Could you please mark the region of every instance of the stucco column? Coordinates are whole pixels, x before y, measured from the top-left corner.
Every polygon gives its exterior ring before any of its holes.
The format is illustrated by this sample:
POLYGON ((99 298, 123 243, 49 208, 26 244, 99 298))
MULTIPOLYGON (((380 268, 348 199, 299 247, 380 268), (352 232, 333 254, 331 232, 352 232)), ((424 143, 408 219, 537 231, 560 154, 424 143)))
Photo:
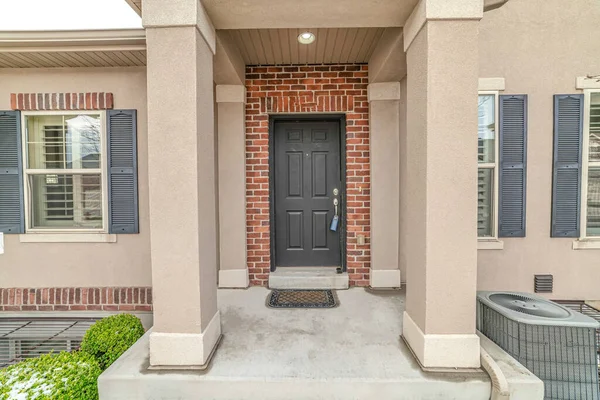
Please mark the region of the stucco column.
POLYGON ((381 82, 368 85, 368 94, 370 122, 371 180, 371 263, 370 286, 376 288, 395 288, 400 287, 401 281, 398 258, 399 228, 399 170, 400 88, 400 82, 381 82))
POLYGON ((217 254, 216 175, 213 76, 214 32, 201 17, 202 8, 198 0, 178 1, 178 7, 172 9, 162 0, 149 0, 144 2, 144 24, 146 28, 147 46, 149 188, 152 274, 154 305, 154 326, 150 338, 150 363, 151 367, 182 368, 199 367, 205 365, 221 334, 220 316, 217 307, 217 254))
POLYGON ((405 28, 405 48, 407 52, 407 177, 406 182, 408 215, 403 222, 407 224, 406 252, 407 262, 407 302, 403 320, 403 336, 424 367, 459 368, 478 367, 480 363, 479 340, 475 333, 477 256, 476 207, 477 157, 476 134, 477 130, 478 50, 478 25, 483 12, 483 0, 421 0, 410 17, 405 28))
POLYGON ((219 192, 219 238, 220 248, 219 287, 232 288, 246 288, 249 284, 249 278, 246 260, 246 223, 245 166, 245 103, 246 91, 244 85, 217 85, 216 90, 216 98, 218 110, 218 154, 219 192))

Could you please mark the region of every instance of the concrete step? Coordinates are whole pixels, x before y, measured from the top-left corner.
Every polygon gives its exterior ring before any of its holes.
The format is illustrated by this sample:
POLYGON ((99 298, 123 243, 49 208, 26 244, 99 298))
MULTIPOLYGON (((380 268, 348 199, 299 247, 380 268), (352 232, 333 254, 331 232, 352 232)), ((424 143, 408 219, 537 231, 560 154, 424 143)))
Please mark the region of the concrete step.
POLYGON ((269 274, 269 288, 276 289, 349 289, 349 278, 347 273, 337 273, 336 267, 281 267, 269 274))

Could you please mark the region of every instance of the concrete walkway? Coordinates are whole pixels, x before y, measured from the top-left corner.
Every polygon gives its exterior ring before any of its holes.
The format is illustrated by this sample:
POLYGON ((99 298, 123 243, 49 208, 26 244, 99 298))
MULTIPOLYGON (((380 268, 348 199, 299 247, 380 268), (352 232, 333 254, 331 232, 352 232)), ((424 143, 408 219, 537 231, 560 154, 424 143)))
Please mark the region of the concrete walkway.
POLYGON ((264 288, 252 288, 245 290, 219 290, 218 299, 221 312, 224 338, 208 370, 203 372, 147 372, 148 360, 147 335, 102 375, 99 381, 101 400, 132 399, 229 399, 233 400, 334 399, 395 399, 467 399, 486 400, 490 398, 490 384, 488 376, 484 372, 473 374, 430 374, 422 372, 399 336, 402 330, 403 292, 371 292, 358 288, 337 292, 341 306, 333 309, 309 310, 277 310, 266 308, 265 303, 269 291, 264 288))

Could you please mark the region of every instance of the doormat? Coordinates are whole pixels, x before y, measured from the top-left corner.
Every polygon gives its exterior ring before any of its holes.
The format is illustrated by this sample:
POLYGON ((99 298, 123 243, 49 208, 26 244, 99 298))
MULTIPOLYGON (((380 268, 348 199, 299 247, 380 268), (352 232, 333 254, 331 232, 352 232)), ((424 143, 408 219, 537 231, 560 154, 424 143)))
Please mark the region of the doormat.
POLYGON ((337 306, 338 304, 337 298, 332 290, 272 290, 267 299, 267 306, 273 308, 332 308, 337 306))

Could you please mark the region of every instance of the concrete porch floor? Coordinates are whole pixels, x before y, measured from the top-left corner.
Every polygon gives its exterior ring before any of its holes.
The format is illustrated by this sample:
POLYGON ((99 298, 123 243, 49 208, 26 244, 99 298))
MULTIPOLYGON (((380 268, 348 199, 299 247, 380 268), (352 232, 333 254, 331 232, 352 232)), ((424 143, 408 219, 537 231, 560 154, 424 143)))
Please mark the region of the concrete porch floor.
POLYGON ((340 305, 333 309, 308 310, 304 309, 284 310, 267 308, 265 304, 269 290, 256 287, 245 290, 219 290, 218 297, 224 337, 207 371, 166 372, 148 371, 148 333, 102 375, 99 382, 101 400, 130 399, 229 399, 233 400, 254 399, 264 400, 303 399, 396 399, 489 399, 491 388, 489 378, 485 372, 466 375, 461 373, 432 374, 422 372, 400 337, 405 296, 403 291, 389 292, 373 292, 357 288, 337 292, 340 305))

